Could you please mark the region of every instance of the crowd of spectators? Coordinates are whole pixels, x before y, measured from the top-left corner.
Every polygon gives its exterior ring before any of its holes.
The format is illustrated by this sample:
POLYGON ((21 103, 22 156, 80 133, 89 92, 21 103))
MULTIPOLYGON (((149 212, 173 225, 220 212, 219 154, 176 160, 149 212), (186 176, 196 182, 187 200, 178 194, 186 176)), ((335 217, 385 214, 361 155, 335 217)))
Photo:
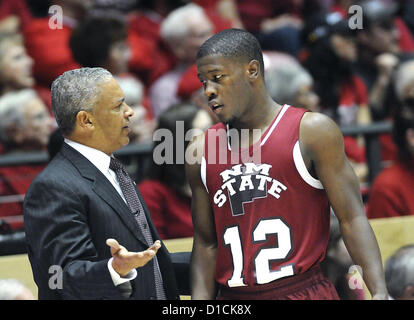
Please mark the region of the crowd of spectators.
MULTIPOLYGON (((369 218, 414 215, 414 0, 151 0, 0 0, 0 155, 15 154, 24 156, 27 152, 46 151, 52 140, 60 141, 51 107, 50 86, 54 79, 67 70, 82 67, 103 67, 112 73, 125 93, 126 102, 133 108, 131 143, 152 143, 154 130, 162 128, 173 130, 172 122, 183 120, 186 128, 196 127, 195 119, 207 116, 211 124, 218 120, 207 106, 195 64, 196 52, 202 43, 213 34, 228 28, 241 28, 251 32, 258 38, 264 53, 266 84, 273 99, 280 104, 288 104, 327 114, 341 126, 370 124, 379 121, 395 123, 393 132, 379 134, 382 171, 374 182, 368 179, 368 165, 364 137, 359 135, 345 137, 345 151, 360 181, 369 218), (349 10, 352 5, 358 5, 361 11, 349 10)), ((161 166, 151 163, 143 181, 137 181, 162 238, 176 238, 192 236, 189 202, 191 195, 186 187, 183 166, 161 166)), ((23 228, 22 200, 31 181, 46 165, 17 165, 0 167, 0 218, 15 230, 23 228)))

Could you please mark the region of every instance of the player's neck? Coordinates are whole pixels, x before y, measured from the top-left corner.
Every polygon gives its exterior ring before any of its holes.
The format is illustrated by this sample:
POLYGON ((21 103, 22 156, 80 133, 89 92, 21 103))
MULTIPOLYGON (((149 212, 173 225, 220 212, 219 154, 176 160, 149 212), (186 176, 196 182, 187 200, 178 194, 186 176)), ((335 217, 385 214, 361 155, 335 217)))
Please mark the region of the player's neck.
POLYGON ((237 118, 232 120, 229 126, 238 130, 245 129, 260 129, 264 132, 274 119, 281 108, 281 106, 271 99, 270 95, 268 98, 261 101, 256 101, 253 106, 247 109, 245 113, 241 116, 237 118))

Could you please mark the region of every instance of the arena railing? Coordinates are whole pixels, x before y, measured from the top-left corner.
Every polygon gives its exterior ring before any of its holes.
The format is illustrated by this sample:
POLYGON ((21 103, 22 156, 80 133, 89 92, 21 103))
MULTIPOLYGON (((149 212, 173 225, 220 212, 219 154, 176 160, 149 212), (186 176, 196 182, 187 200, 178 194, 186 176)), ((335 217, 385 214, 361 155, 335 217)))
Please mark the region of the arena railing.
MULTIPOLYGON (((363 135, 365 139, 366 147, 367 162, 369 170, 369 182, 371 183, 381 169, 381 150, 378 135, 385 133, 390 133, 392 130, 392 123, 389 121, 377 122, 367 125, 360 125, 344 126, 340 128, 344 136, 359 135, 363 135)), ((127 161, 129 165, 129 170, 136 173, 135 177, 137 181, 141 180, 144 174, 145 169, 152 151, 152 144, 148 143, 146 144, 131 144, 115 152, 116 156, 127 161), (135 172, 132 168, 136 168, 135 172)), ((22 152, 10 154, 0 155, 0 167, 9 166, 39 164, 48 162, 48 156, 47 152, 22 152)))

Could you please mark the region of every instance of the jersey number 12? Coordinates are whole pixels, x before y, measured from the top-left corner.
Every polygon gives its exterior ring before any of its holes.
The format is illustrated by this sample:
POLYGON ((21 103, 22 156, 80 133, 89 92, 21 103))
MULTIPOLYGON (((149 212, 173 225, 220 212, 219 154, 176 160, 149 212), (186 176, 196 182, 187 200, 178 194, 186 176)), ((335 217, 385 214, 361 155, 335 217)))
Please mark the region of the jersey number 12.
MULTIPOLYGON (((277 270, 270 270, 270 261, 286 259, 292 248, 290 227, 279 218, 271 218, 262 220, 258 223, 253 232, 253 243, 258 243, 266 241, 268 235, 276 235, 277 239, 278 247, 274 248, 261 248, 254 259, 256 279, 257 284, 265 284, 284 277, 294 275, 293 264, 282 266, 277 270)), ((232 277, 228 281, 228 287, 246 286, 243 277, 243 265, 244 261, 243 256, 242 243, 240 235, 239 227, 236 225, 227 228, 223 235, 224 243, 230 247, 234 267, 232 277)))

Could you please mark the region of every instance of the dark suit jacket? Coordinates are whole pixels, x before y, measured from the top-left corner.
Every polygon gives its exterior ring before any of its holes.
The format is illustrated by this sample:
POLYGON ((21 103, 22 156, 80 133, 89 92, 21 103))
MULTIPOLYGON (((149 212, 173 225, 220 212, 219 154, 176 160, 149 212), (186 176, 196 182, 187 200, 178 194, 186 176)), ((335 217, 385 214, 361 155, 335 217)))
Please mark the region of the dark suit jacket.
MULTIPOLYGON (((38 291, 39 299, 123 299, 119 288, 114 286, 107 265, 108 261, 111 257, 110 249, 106 244, 106 239, 113 238, 130 251, 139 252, 148 248, 135 219, 127 206, 110 182, 92 163, 77 151, 65 143, 60 152, 56 155, 43 172, 38 175, 27 191, 24 203, 24 221, 29 257, 38 291), (62 284, 60 287, 57 270, 62 267, 62 284)), ((131 283, 133 291, 130 299, 156 299, 153 269, 153 262, 151 261, 143 267, 137 269, 137 276, 131 283)), ((157 255, 168 299, 179 299, 173 267, 166 248, 163 243, 157 255)), ((146 206, 138 191, 154 240, 160 238, 153 224, 146 206)))

